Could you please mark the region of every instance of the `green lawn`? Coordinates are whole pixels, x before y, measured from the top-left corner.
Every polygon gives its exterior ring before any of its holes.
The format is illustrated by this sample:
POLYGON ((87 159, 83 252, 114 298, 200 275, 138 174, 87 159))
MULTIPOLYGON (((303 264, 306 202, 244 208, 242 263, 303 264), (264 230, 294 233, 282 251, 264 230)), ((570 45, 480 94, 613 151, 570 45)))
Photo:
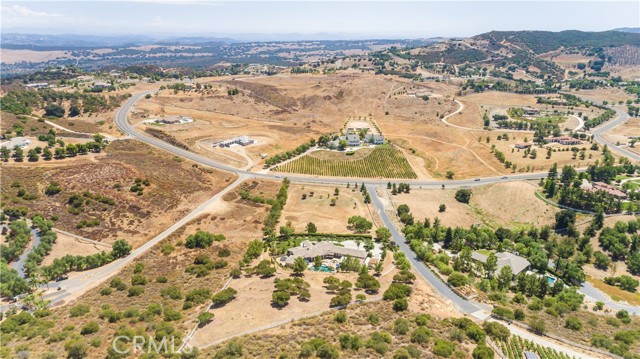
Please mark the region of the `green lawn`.
POLYGON ((493 250, 484 249, 480 249, 476 251, 479 253, 487 256, 488 256, 493 253, 495 253, 495 251, 493 250))

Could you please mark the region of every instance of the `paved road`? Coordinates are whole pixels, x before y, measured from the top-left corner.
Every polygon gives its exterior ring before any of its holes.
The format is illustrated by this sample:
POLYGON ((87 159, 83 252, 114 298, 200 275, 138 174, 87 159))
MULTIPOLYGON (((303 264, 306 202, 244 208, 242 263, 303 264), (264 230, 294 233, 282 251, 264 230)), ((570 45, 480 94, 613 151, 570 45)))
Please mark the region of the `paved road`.
MULTIPOLYGON (((117 126, 125 133, 134 138, 153 146, 201 164, 225 171, 260 179, 280 179, 286 176, 291 182, 329 184, 344 185, 355 182, 369 184, 385 184, 392 180, 383 178, 377 179, 370 179, 339 177, 339 178, 286 174, 255 172, 246 171, 232 166, 220 163, 208 158, 174 146, 161 140, 137 131, 127 122, 127 114, 138 99, 151 92, 142 92, 132 96, 116 114, 115 121, 117 126)), ((468 187, 493 183, 526 180, 537 180, 547 176, 546 172, 539 173, 511 174, 505 176, 485 177, 479 179, 443 180, 399 180, 415 187, 430 188, 440 188, 443 184, 448 187, 468 187)))
MULTIPOLYGON (((457 125, 448 122, 448 119, 462 111, 465 107, 463 103, 457 100, 453 100, 460 106, 457 110, 448 115, 444 116, 440 121, 448 126, 454 127, 460 129, 474 131, 482 131, 485 129, 479 128, 474 128, 457 125)), ((534 133, 535 131, 516 130, 510 129, 491 128, 491 132, 509 132, 530 133, 534 133)), ((572 115, 568 115, 575 118, 578 120, 578 126, 571 130, 571 131, 575 132, 581 130, 584 126, 584 121, 578 116, 572 115)))
MULTIPOLYGON (((406 242, 404 237, 396 228, 385 207, 376 191, 376 186, 368 184, 366 187, 373 204, 385 227, 389 229, 393 239, 400 249, 404 253, 421 277, 425 280, 443 297, 451 301, 456 308, 462 313, 471 315, 478 318, 485 318, 490 316, 476 303, 465 300, 455 293, 445 284, 423 263, 419 260, 406 242)), ((576 358, 591 359, 596 359, 593 356, 577 351, 566 345, 561 344, 547 338, 536 335, 514 325, 510 325, 506 327, 514 334, 544 346, 549 347, 576 358)))
POLYGON ((12 262, 10 265, 11 268, 16 270, 20 275, 21 277, 26 278, 26 275, 24 266, 28 255, 36 247, 40 244, 41 238, 40 234, 36 228, 30 228, 31 232, 31 237, 35 240, 30 245, 28 249, 23 252, 16 261, 12 262))
POLYGON ((614 301, 608 296, 604 294, 600 290, 596 288, 589 282, 586 281, 580 285, 579 291, 589 297, 594 301, 600 301, 606 304, 604 305, 617 311, 620 310, 627 310, 631 314, 640 315, 640 306, 633 306, 628 304, 620 303, 614 301))
POLYGON ((616 152, 620 155, 625 156, 635 161, 640 161, 640 155, 639 155, 624 148, 622 148, 611 142, 604 137, 605 134, 610 131, 614 128, 624 123, 629 119, 629 115, 623 108, 619 107, 611 107, 617 112, 617 118, 610 120, 599 126, 591 130, 595 140, 601 144, 606 144, 612 151, 616 152))
POLYGON ((200 205, 186 216, 140 247, 131 252, 127 257, 117 260, 106 265, 86 272, 79 273, 79 275, 59 282, 51 282, 46 285, 50 288, 54 288, 60 286, 62 290, 47 295, 46 299, 50 300, 52 304, 58 303, 73 294, 80 293, 103 282, 118 272, 124 266, 128 264, 187 223, 196 218, 207 208, 219 200, 228 192, 247 179, 247 175, 240 175, 238 179, 208 200, 200 205))
MULTIPOLYGON (((111 277, 125 265, 131 262, 182 226, 199 215, 203 210, 246 179, 252 178, 281 179, 282 175, 270 173, 257 173, 238 169, 234 167, 216 162, 210 159, 171 145, 160 140, 136 131, 127 121, 127 115, 133 105, 143 96, 151 92, 141 92, 133 95, 116 114, 115 119, 116 125, 124 132, 132 137, 148 144, 201 164, 229 172, 237 174, 239 178, 229 186, 157 236, 134 251, 127 257, 111 263, 105 266, 83 273, 84 275, 58 283, 50 283, 50 285, 61 285, 63 290, 47 296, 54 304, 75 293, 79 293, 111 277)), ((464 313, 474 314, 482 310, 478 306, 459 297, 435 276, 423 263, 419 262, 393 224, 375 190, 375 185, 386 184, 390 179, 325 178, 290 174, 285 175, 293 182, 312 183, 344 184, 355 181, 365 183, 369 191, 374 205, 384 224, 391 232, 394 240, 405 254, 422 277, 427 281, 442 295, 449 300, 464 313)), ((440 188, 443 184, 449 187, 467 187, 492 183, 544 178, 547 173, 529 173, 503 176, 487 177, 476 180, 471 179, 444 181, 404 180, 415 187, 430 188, 440 188)), ((535 337, 537 342, 543 345, 549 345, 544 338, 535 337)), ((449 116, 461 111, 462 107, 449 116)))
POLYGON ((390 231, 394 241, 405 254, 413 266, 423 278, 429 282, 442 296, 452 301, 457 308, 464 313, 471 314, 482 309, 470 302, 463 299, 457 295, 434 274, 426 265, 416 258, 415 254, 406 243, 404 237, 396 228, 376 191, 377 186, 369 184, 366 187, 376 211, 383 223, 390 231))

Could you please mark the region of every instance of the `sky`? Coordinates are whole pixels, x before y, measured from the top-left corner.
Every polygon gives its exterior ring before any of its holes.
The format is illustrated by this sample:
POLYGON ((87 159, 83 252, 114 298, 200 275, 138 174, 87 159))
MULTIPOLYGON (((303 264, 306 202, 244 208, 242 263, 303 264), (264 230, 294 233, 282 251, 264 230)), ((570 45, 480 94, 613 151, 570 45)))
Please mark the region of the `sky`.
POLYGON ((126 1, 1 1, 1 29, 4 34, 9 32, 47 34, 115 35, 186 36, 203 36, 253 34, 298 34, 287 36, 302 38, 320 33, 329 38, 395 38, 466 37, 493 30, 540 30, 557 31, 571 29, 589 31, 601 31, 615 28, 640 26, 640 1, 491 1, 398 1, 394 2, 376 1, 253 1, 146 0, 126 1))

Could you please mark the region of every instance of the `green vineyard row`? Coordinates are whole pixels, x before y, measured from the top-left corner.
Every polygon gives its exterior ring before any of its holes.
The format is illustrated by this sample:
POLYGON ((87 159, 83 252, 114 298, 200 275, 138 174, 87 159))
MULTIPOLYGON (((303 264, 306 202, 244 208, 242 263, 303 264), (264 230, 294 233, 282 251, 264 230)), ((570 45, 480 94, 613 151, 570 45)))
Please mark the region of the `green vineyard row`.
POLYGON ((355 160, 330 160, 320 159, 307 155, 276 167, 274 170, 281 172, 325 176, 357 177, 368 178, 388 178, 409 179, 418 178, 401 151, 388 146, 379 146, 374 149, 370 155, 364 158, 355 160))
POLYGON ((512 359, 520 359, 524 358, 524 352, 527 351, 536 353, 540 359, 576 359, 574 358, 550 348, 542 346, 518 336, 511 336, 507 342, 503 341, 498 342, 501 349, 507 358, 512 359))

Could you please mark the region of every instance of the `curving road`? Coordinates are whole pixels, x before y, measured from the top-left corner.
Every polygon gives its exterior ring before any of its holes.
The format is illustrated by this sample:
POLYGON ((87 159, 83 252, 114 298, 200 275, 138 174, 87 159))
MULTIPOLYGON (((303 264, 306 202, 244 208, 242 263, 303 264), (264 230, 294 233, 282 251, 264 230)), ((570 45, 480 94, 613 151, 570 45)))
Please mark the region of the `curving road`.
MULTIPOLYGON (((334 178, 306 176, 291 174, 286 175, 292 182, 313 183, 344 184, 355 181, 364 183, 370 193, 373 204, 383 223, 391 232, 393 240, 405 254, 422 278, 430 284, 438 293, 452 302, 461 312, 481 318, 485 318, 488 314, 477 304, 464 300, 456 294, 422 263, 416 259, 415 255, 406 243, 403 236, 396 228, 377 194, 375 186, 388 183, 389 179, 334 178)), ((188 151, 173 146, 158 139, 146 135, 135 130, 129 123, 127 119, 127 114, 138 99, 149 92, 144 92, 133 95, 116 115, 115 120, 118 127, 127 134, 132 137, 148 144, 207 166, 234 173, 240 177, 236 183, 244 178, 281 179, 282 175, 265 172, 251 172, 216 162, 210 159, 188 151)), ((531 173, 527 174, 519 174, 496 177, 487 177, 480 179, 469 179, 444 181, 402 180, 417 187, 432 188, 440 188, 444 185, 451 187, 467 187, 507 181, 517 181, 545 177, 547 173, 531 173)), ((527 332, 529 339, 544 345, 556 348, 572 356, 578 354, 573 350, 527 332)), ((444 119, 461 111, 465 107, 459 102, 461 107, 444 119)), ((590 358, 592 357, 579 352, 578 357, 590 358)))
MULTIPOLYGON (((482 128, 474 128, 457 125, 448 122, 449 118, 461 112, 465 108, 464 104, 456 99, 453 100, 460 106, 457 110, 445 116, 441 120, 441 122, 448 126, 464 130, 475 131, 488 131, 482 128)), ((490 131, 495 132, 505 132, 528 133, 534 133, 535 131, 507 129, 491 128, 490 131)), ((584 126, 584 121, 578 116, 572 115, 568 115, 578 120, 578 126, 570 131, 575 132, 581 130, 584 126)))
POLYGON ((25 249, 18 259, 11 263, 10 266, 11 268, 16 270, 20 275, 21 277, 26 278, 25 266, 28 255, 40 244, 41 238, 39 231, 35 228, 31 227, 30 229, 31 233, 31 237, 34 239, 33 243, 27 243, 28 249, 25 249))
MULTIPOLYGON (((479 179, 443 180, 419 180, 403 179, 397 180, 384 178, 376 179, 368 179, 343 177, 339 178, 286 174, 287 178, 294 182, 345 185, 349 183, 358 182, 368 184, 385 184, 391 181, 402 181, 416 187, 429 188, 440 188, 443 184, 449 187, 467 187, 508 181, 537 180, 547 176, 546 171, 537 173, 511 174, 503 176, 485 177, 479 179)), ((286 175, 275 173, 252 172, 217 162, 201 155, 176 147, 161 140, 137 131, 127 120, 127 115, 134 103, 151 91, 134 94, 116 114, 115 119, 116 125, 124 132, 131 137, 171 153, 188 159, 195 162, 221 170, 260 179, 281 179, 286 175)))
POLYGON ((595 140, 599 143, 604 145, 606 144, 610 150, 616 152, 620 155, 627 157, 635 161, 640 161, 640 155, 620 147, 606 139, 604 135, 616 127, 626 122, 630 117, 627 112, 619 107, 612 107, 613 110, 617 112, 617 119, 610 120, 599 126, 591 130, 595 140))
MULTIPOLYGON (((80 293, 103 282, 115 274, 123 267, 147 251, 176 230, 195 218, 204 210, 242 182, 251 178, 270 179, 274 180, 282 179, 282 175, 278 174, 247 171, 217 162, 205 157, 171 145, 158 139, 136 131, 126 118, 132 107, 139 99, 152 91, 134 94, 115 115, 115 123, 122 131, 132 137, 148 144, 189 160, 224 171, 233 173, 238 176, 237 180, 170 227, 151 240, 135 250, 128 256, 99 268, 85 272, 80 275, 61 282, 52 282, 47 286, 61 286, 62 290, 49 294, 45 297, 53 303, 59 303, 71 295, 80 293)), ((336 178, 307 176, 291 174, 285 175, 293 182, 343 185, 349 182, 360 182, 365 184, 369 190, 374 205, 384 224, 391 232, 394 240, 409 259, 420 275, 442 295, 448 299, 464 313, 470 314, 482 312, 481 308, 476 305, 461 298, 435 276, 430 270, 417 260, 386 212, 382 203, 377 195, 374 186, 389 183, 389 179, 336 178)), ((468 187, 500 182, 538 179, 546 177, 546 173, 528 173, 484 178, 440 181, 424 180, 401 180, 415 187, 428 188, 440 188, 444 185, 451 187, 468 187)), ((625 120, 617 119, 616 124, 598 129, 599 133, 604 133, 625 120)), ((536 341, 544 345, 550 345, 544 338, 535 337, 536 341)), ((464 106, 458 102, 462 106, 457 111, 445 117, 445 119, 461 111, 464 106)), ((617 146, 609 145, 613 149, 617 146)), ((589 358, 582 353, 582 357, 589 358)))
MULTIPOLYGON (((451 301, 454 306, 461 312, 479 319, 484 320, 496 321, 477 303, 466 300, 456 294, 433 273, 424 263, 419 260, 406 242, 404 236, 396 228, 384 205, 377 193, 376 186, 368 184, 366 187, 375 208, 385 227, 389 229, 394 242, 405 255, 422 279, 426 281, 443 297, 451 301)), ((577 351, 568 346, 534 334, 528 331, 514 325, 510 325, 506 327, 514 334, 541 345, 551 348, 575 358, 592 359, 597 358, 582 351, 577 351)))

